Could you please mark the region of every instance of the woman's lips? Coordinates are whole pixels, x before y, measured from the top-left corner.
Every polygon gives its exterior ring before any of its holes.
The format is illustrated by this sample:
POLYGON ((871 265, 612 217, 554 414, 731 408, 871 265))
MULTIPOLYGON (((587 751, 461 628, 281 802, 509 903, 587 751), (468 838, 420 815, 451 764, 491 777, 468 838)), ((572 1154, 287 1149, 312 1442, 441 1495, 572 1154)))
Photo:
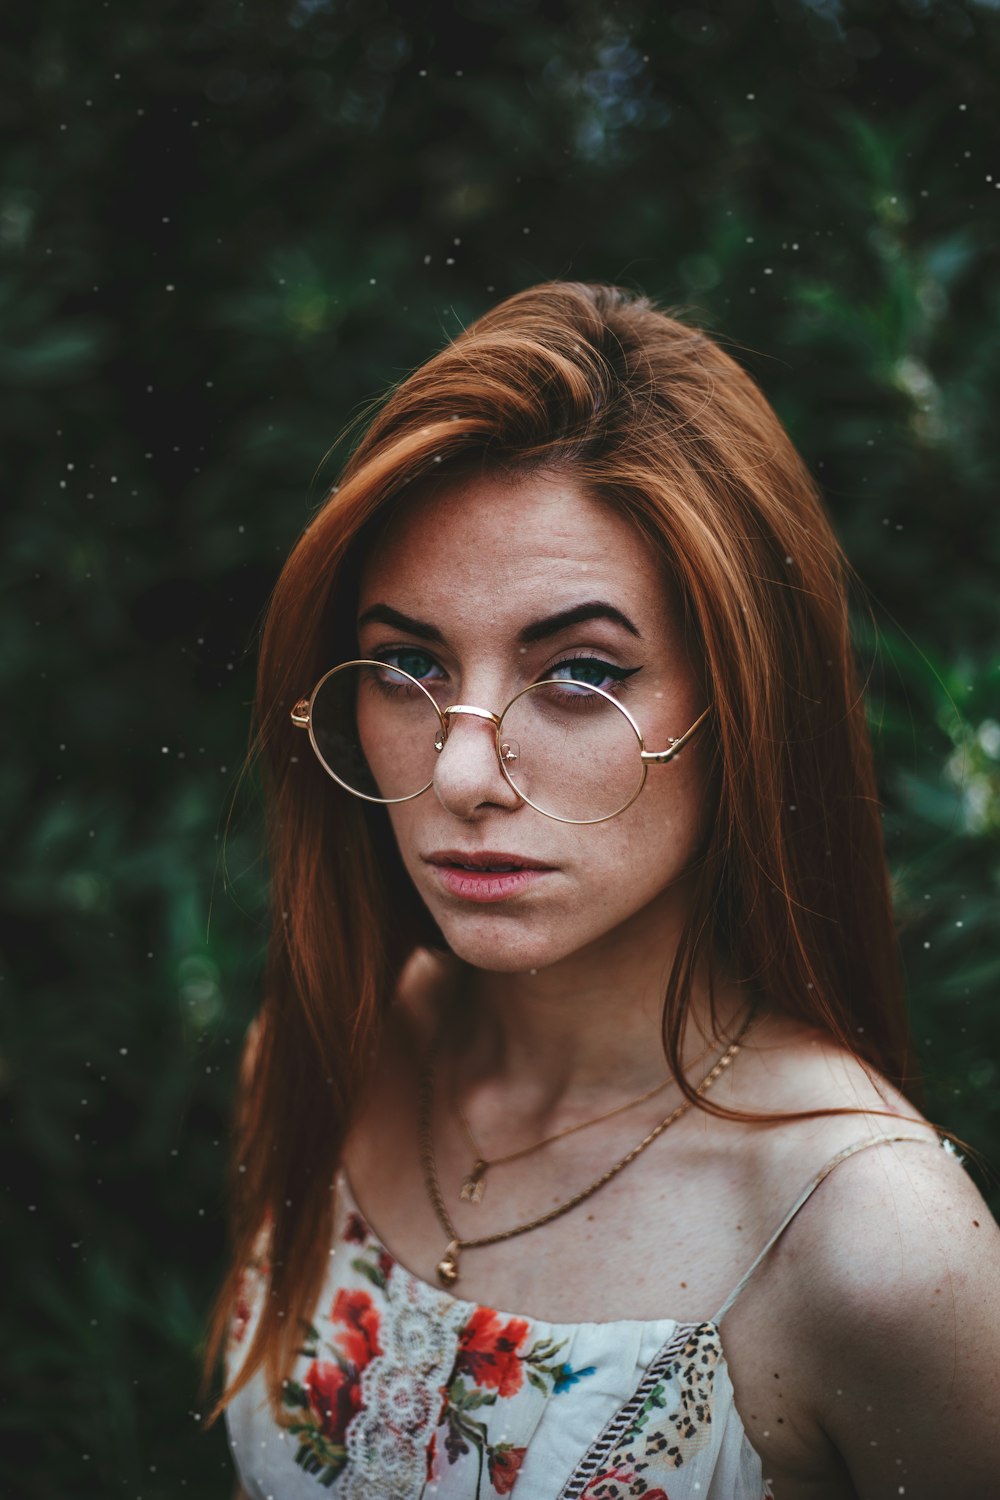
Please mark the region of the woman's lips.
POLYGON ((516 855, 491 852, 464 853, 460 851, 439 851, 425 858, 441 887, 449 894, 475 902, 496 902, 520 894, 553 870, 539 861, 516 855))

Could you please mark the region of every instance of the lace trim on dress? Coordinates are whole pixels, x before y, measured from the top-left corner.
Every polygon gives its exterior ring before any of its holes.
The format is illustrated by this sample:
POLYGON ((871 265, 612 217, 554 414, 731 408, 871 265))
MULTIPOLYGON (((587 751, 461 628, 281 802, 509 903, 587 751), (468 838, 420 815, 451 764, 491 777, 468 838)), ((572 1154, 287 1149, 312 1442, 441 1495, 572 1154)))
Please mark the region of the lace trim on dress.
POLYGON ((361 1406, 347 1428, 345 1443, 349 1463, 341 1478, 341 1490, 346 1500, 417 1500, 426 1479, 428 1449, 440 1415, 442 1392, 453 1363, 457 1338, 468 1313, 463 1304, 438 1297, 425 1284, 396 1265, 384 1292, 388 1306, 380 1328, 384 1348, 367 1365, 360 1378, 361 1406))

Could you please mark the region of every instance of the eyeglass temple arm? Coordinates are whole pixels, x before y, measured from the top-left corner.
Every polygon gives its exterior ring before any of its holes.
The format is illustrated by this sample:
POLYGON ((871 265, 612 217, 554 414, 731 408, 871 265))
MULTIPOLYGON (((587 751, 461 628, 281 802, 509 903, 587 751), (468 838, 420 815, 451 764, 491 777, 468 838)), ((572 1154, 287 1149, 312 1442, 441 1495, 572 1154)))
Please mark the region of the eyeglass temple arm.
POLYGON ((651 764, 662 764, 671 760, 684 748, 711 711, 712 706, 710 703, 690 728, 679 738, 671 739, 667 749, 658 752, 642 750, 641 757, 644 763, 651 764))
POLYGON ((307 729, 310 723, 309 702, 309 698, 303 698, 296 702, 290 713, 292 723, 297 727, 307 729))

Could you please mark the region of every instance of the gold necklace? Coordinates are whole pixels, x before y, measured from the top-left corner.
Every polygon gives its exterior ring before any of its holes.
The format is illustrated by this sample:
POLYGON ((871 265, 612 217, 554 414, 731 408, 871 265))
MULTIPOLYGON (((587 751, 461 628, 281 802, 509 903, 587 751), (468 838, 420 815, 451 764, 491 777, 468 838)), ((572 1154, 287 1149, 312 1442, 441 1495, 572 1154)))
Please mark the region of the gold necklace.
MULTIPOLYGON (((458 1281, 460 1273, 459 1257, 462 1251, 499 1243, 541 1227, 567 1213, 590 1197, 646 1150, 669 1126, 693 1105, 687 1098, 652 1129, 641 1141, 586 1188, 534 1219, 493 1234, 471 1238, 460 1237, 449 1215, 439 1186, 431 1130, 431 1108, 433 1092, 433 1067, 434 1047, 429 1052, 421 1083, 418 1126, 421 1162, 426 1188, 440 1225, 449 1238, 446 1249, 435 1270, 441 1286, 452 1286, 458 1281)), ((699 1095, 705 1093, 737 1054, 755 1015, 756 1007, 752 1006, 736 1038, 694 1091, 699 1095)))
MULTIPOLYGON (((459 1194, 460 1200, 478 1203, 482 1200, 486 1187, 485 1175, 490 1168, 518 1160, 574 1133, 606 1121, 645 1102, 668 1087, 673 1080, 668 1078, 639 1096, 597 1116, 570 1126, 528 1146, 495 1158, 487 1158, 475 1138, 470 1125, 457 1100, 453 1101, 454 1108, 474 1155, 474 1164, 463 1180, 459 1194)), ((709 1049, 705 1049, 693 1062, 698 1063, 709 1049)))

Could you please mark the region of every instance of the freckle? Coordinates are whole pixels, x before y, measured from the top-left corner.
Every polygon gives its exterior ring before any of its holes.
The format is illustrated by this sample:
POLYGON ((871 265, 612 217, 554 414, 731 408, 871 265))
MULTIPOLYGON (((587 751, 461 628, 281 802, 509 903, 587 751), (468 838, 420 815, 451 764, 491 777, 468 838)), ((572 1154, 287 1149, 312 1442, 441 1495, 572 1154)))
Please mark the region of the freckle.
POLYGON ((687 1284, 685 1281, 681 1281, 679 1284, 682 1289, 687 1289, 687 1284))
POLYGON ((774 1372, 774 1374, 773 1378, 777 1379, 781 1378, 780 1377, 778 1372, 774 1372))
POLYGON ((736 1228, 737 1232, 742 1230, 742 1225, 737 1223, 736 1228))
POLYGON ((980 1227, 980 1222, 976 1220, 972 1221, 974 1227, 980 1227))
POLYGON ((779 1417, 778 1419, 777 1417, 777 1421, 780 1425, 784 1423, 784 1419, 779 1417))

